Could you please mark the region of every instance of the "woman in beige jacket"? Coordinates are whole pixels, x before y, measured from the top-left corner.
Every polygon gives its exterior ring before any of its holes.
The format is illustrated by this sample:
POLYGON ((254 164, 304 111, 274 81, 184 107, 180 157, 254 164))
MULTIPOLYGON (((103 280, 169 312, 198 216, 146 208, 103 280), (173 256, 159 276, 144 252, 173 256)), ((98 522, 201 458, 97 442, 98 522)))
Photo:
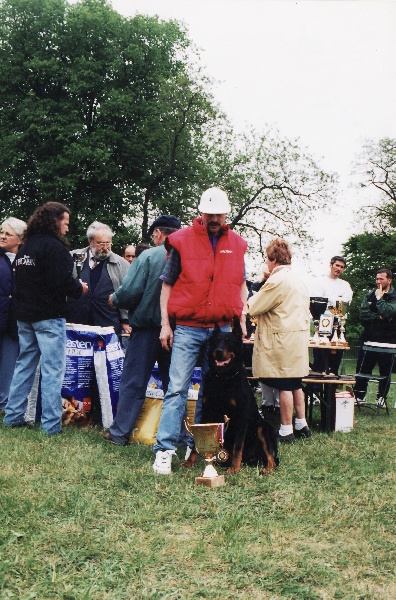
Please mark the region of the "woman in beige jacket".
POLYGON ((309 373, 308 351, 310 319, 309 310, 309 294, 301 278, 291 270, 291 251, 286 241, 280 238, 272 241, 266 249, 268 268, 271 274, 265 285, 248 300, 248 312, 251 317, 257 317, 257 323, 252 361, 253 374, 266 384, 280 391, 279 399, 281 423, 278 441, 291 441, 297 437, 308 437, 312 436, 305 418, 305 403, 301 379, 309 373), (293 406, 295 410, 295 434, 292 426, 293 406))

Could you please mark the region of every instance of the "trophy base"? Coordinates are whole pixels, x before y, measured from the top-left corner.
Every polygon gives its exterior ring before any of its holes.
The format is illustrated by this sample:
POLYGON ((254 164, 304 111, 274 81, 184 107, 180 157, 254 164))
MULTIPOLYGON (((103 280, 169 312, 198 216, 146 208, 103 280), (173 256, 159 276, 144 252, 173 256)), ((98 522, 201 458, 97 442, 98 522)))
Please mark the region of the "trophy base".
POLYGON ((223 475, 218 475, 215 477, 196 477, 195 480, 195 484, 198 485, 202 485, 208 487, 219 487, 225 484, 225 476, 223 475))

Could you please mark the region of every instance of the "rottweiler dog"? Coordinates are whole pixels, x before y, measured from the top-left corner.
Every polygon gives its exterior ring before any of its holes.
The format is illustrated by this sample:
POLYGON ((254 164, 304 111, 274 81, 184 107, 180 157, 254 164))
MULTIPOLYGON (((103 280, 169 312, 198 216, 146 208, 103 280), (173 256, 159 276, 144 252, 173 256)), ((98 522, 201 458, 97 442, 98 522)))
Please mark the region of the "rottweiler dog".
MULTIPOLYGON (((210 342, 210 368, 203 382, 203 394, 202 423, 210 423, 223 422, 226 414, 230 419, 224 435, 224 447, 229 454, 229 458, 226 464, 229 474, 239 472, 242 463, 252 466, 257 465, 262 465, 260 473, 265 474, 270 473, 279 463, 277 452, 277 437, 273 428, 260 414, 253 392, 248 382, 243 362, 243 345, 242 332, 239 319, 235 318, 233 324, 232 332, 222 332, 219 327, 215 326, 210 342)), ((183 466, 190 467, 196 462, 199 452, 194 448, 183 466)))

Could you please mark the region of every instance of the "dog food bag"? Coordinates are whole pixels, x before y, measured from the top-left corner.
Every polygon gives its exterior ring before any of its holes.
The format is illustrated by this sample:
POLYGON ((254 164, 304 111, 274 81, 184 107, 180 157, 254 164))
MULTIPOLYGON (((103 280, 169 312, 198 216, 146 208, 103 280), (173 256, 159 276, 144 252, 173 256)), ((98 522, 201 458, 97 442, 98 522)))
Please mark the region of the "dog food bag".
POLYGON ((66 324, 66 365, 65 374, 62 386, 62 398, 74 398, 78 403, 78 410, 91 411, 91 393, 93 381, 94 357, 94 349, 97 336, 95 328, 83 325, 66 324))
MULTIPOLYGON (((148 383, 146 393, 146 397, 151 398, 163 398, 164 396, 161 377, 159 371, 158 365, 156 362, 148 383)), ((188 395, 188 399, 198 400, 198 395, 199 389, 201 382, 201 368, 195 367, 193 373, 189 386, 188 395)))
MULTIPOLYGON (((90 414, 92 394, 96 378, 100 401, 103 427, 110 427, 117 408, 119 389, 124 359, 124 354, 113 327, 92 326, 81 324, 72 324, 66 323, 66 368, 61 391, 63 400, 64 418, 74 413, 80 418, 84 412, 88 422, 90 414)), ((38 367, 33 387, 28 399, 28 408, 25 418, 30 421, 39 420, 41 413, 40 372, 38 367)), ((74 423, 74 418, 67 421, 74 423)))
POLYGON ((115 333, 113 327, 100 327, 96 341, 94 349, 94 365, 100 400, 103 427, 108 428, 112 423, 117 407, 119 395, 119 389, 124 360, 124 353, 118 338, 115 333))

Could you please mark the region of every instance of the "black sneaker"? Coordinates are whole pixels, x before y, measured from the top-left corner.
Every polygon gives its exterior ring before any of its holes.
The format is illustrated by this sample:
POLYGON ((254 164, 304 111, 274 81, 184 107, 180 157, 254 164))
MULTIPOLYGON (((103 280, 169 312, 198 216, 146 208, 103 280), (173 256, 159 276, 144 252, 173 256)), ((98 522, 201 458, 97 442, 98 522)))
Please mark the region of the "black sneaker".
POLYGON ((296 428, 294 432, 294 433, 297 438, 308 438, 312 436, 312 433, 308 426, 304 426, 303 428, 298 430, 296 428))
POLYGON ((7 426, 14 429, 15 428, 21 428, 34 429, 34 423, 30 421, 22 421, 24 422, 20 422, 12 423, 8 425, 5 426, 7 426))
POLYGON ((282 435, 278 434, 277 440, 281 443, 286 443, 291 442, 295 440, 295 436, 294 433, 293 433, 286 435, 282 435))

